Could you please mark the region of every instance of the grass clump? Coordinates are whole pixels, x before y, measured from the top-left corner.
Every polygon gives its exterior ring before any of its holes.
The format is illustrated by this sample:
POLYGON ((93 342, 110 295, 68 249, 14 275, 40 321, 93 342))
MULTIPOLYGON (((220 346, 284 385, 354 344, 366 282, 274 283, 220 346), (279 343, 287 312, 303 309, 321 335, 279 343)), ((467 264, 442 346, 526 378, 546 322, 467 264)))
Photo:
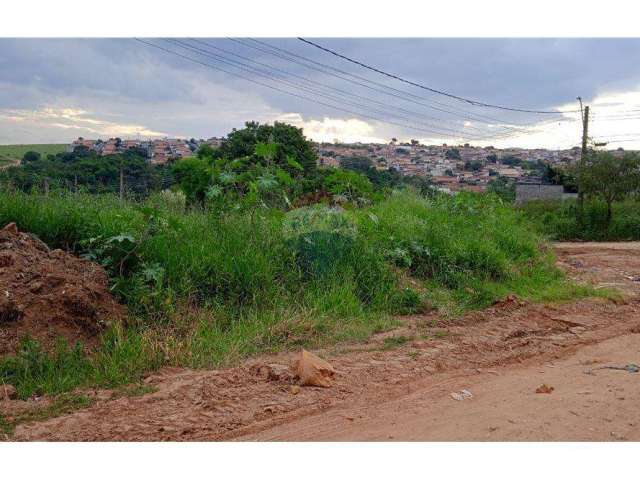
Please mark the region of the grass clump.
POLYGON ((445 313, 460 313, 469 309, 485 307, 511 293, 532 301, 554 301, 590 295, 594 293, 593 289, 568 282, 563 273, 555 267, 553 254, 543 249, 543 237, 533 230, 522 214, 493 196, 484 196, 462 193, 454 197, 444 196, 424 198, 403 191, 366 210, 357 212, 360 227, 388 260, 400 268, 407 269, 412 276, 423 281, 425 300, 445 313))

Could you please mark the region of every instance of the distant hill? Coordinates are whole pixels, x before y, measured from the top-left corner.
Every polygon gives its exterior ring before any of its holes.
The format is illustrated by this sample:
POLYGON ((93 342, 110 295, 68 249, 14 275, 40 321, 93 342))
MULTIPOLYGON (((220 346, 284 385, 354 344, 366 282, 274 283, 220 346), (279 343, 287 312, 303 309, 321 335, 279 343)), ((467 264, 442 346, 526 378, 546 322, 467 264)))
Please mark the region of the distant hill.
POLYGON ((34 151, 40 153, 41 155, 54 154, 62 152, 67 148, 67 144, 17 144, 13 145, 0 145, 0 168, 6 166, 19 162, 27 151, 34 151))

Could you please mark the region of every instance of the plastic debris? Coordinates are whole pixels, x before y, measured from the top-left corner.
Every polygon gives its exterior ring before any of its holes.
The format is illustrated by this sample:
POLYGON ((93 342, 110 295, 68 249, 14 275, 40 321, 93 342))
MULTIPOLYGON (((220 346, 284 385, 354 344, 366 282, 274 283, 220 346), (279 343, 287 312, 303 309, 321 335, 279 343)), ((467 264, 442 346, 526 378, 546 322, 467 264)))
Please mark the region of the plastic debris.
POLYGON ((609 369, 614 370, 619 370, 626 371, 629 373, 640 373, 640 367, 636 364, 630 363, 624 366, 603 366, 590 369, 584 371, 585 374, 595 375, 594 371, 597 370, 609 369))
POLYGON ((468 390, 464 389, 457 392, 452 392, 450 395, 454 400, 461 401, 467 398, 473 398, 473 394, 468 390))
POLYGON ((329 363, 313 354, 303 349, 293 365, 294 376, 300 379, 300 385, 308 386, 331 387, 333 378, 336 372, 334 368, 329 363))

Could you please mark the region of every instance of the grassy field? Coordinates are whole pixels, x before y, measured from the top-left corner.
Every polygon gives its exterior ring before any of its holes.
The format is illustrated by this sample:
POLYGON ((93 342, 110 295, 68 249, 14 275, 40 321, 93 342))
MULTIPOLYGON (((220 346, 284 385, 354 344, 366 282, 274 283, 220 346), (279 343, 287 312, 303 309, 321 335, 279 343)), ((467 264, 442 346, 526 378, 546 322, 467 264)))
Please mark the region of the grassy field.
POLYGON ((64 248, 102 263, 110 274, 114 292, 129 307, 131 318, 127 326, 117 325, 103 335, 101 347, 88 357, 81 348, 61 344, 56 352, 42 352, 38 345, 27 340, 18 354, 0 360, 0 380, 15 385, 22 399, 35 394, 58 394, 85 385, 115 386, 138 381, 144 373, 164 365, 207 367, 229 364, 258 353, 360 340, 398 324, 397 315, 415 313, 435 308, 448 315, 486 306, 512 292, 534 301, 557 301, 595 294, 591 289, 572 284, 554 267, 552 255, 539 248, 542 240, 520 213, 493 197, 464 194, 427 199, 412 192, 399 192, 370 207, 341 210, 318 205, 285 212, 275 209, 223 212, 185 207, 168 195, 158 194, 141 203, 119 201, 115 196, 52 195, 48 197, 0 191, 0 226, 14 220, 21 230, 34 233, 52 247, 64 248))
POLYGON ((44 156, 48 154, 54 154, 66 151, 67 145, 65 144, 16 144, 14 145, 0 145, 0 167, 16 163, 16 161, 21 160, 24 154, 29 151, 34 151, 39 153, 44 156))

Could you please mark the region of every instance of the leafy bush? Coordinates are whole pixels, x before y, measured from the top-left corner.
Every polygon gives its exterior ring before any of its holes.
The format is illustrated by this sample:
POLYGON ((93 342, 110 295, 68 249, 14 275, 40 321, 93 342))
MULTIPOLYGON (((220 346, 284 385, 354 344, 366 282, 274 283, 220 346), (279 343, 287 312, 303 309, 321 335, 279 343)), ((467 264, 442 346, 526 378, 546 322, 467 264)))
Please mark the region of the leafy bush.
POLYGON ((334 200, 338 202, 357 202, 361 204, 365 203, 370 200, 373 193, 373 187, 370 181, 363 175, 354 171, 337 169, 324 179, 324 186, 326 190, 334 195, 334 200))

